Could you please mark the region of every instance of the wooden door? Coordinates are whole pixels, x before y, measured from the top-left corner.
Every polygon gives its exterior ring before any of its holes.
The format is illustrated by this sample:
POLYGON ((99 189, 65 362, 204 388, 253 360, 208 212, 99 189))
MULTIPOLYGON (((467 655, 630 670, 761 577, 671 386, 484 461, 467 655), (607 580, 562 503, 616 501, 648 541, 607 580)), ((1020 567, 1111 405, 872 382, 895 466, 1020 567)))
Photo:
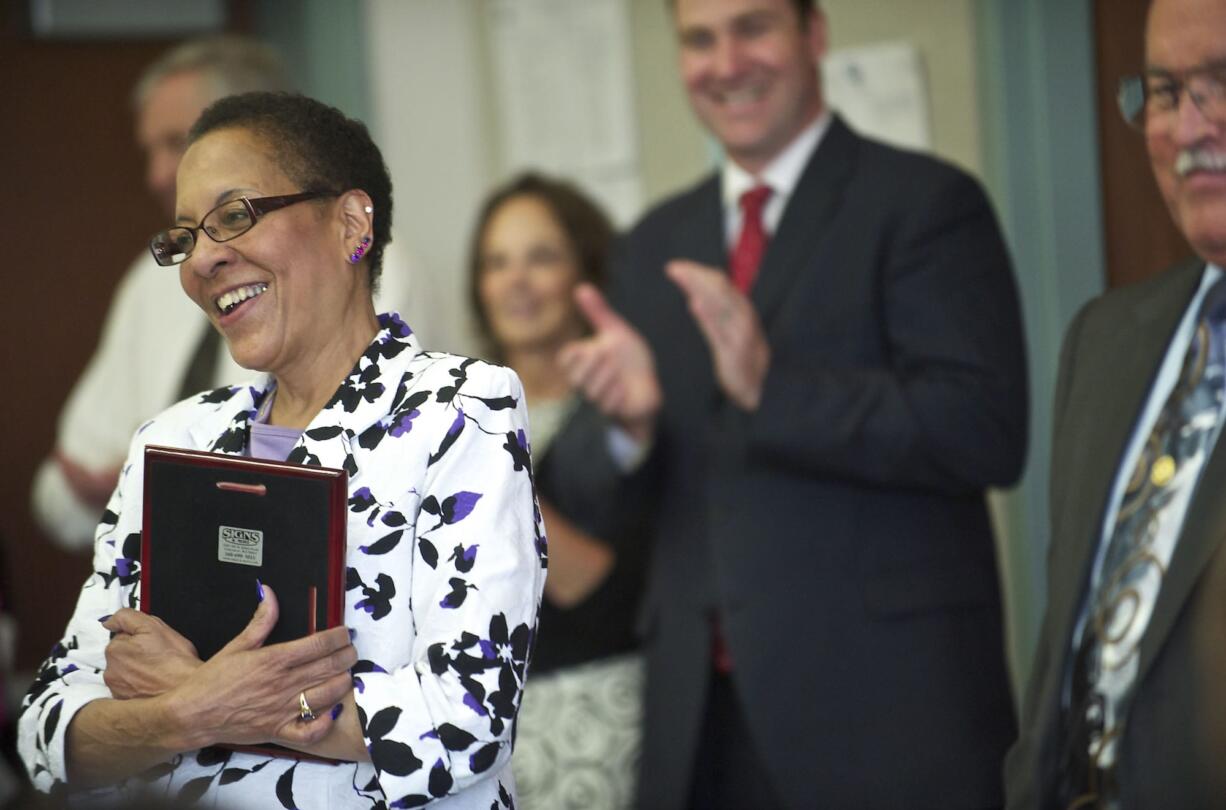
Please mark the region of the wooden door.
POLYGON ((1094 0, 1096 43, 1097 103, 1100 126, 1100 152, 1105 248, 1108 287, 1114 287, 1149 277, 1192 255, 1193 251, 1173 223, 1153 177, 1142 134, 1125 124, 1116 106, 1116 89, 1120 77, 1140 72, 1144 65, 1144 25, 1149 0, 1094 0))
POLYGON ((165 216, 144 189, 142 158, 134 142, 129 93, 141 70, 171 45, 172 41, 60 41, 31 39, 20 18, 24 3, 0 1, 0 244, 8 295, 0 325, 0 374, 4 383, 0 464, 0 537, 3 543, 3 600, 20 625, 16 665, 27 672, 38 664, 63 631, 91 564, 91 555, 59 552, 35 527, 29 508, 31 481, 39 462, 53 448, 58 414, 68 392, 92 354, 115 285, 165 216))

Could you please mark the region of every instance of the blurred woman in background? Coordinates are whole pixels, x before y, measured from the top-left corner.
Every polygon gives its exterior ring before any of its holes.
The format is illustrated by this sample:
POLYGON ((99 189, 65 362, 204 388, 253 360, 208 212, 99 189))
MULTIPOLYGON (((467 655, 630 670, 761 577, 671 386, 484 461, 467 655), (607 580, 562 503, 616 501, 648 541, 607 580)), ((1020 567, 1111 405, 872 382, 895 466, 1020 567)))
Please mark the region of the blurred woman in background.
POLYGON ((532 685, 521 707, 513 765, 523 807, 538 810, 567 807, 622 808, 631 806, 640 740, 642 663, 636 651, 634 627, 646 556, 640 544, 645 503, 591 503, 576 484, 590 476, 617 476, 620 472, 602 463, 608 454, 584 445, 580 436, 605 435, 582 427, 602 418, 571 389, 555 361, 560 347, 586 333, 586 324, 573 299, 579 284, 603 285, 614 231, 603 211, 571 185, 536 174, 526 174, 492 193, 480 213, 471 245, 470 284, 473 309, 491 358, 512 368, 524 382, 536 483, 549 546, 549 569, 540 615, 540 632, 531 667, 532 685))

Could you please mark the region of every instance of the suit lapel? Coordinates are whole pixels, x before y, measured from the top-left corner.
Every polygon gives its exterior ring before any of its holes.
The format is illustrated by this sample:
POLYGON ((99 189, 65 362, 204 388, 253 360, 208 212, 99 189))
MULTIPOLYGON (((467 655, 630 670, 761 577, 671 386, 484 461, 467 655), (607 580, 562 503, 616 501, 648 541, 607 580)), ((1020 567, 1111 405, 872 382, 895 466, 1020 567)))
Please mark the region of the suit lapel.
POLYGON ((1061 429, 1064 440, 1078 443, 1066 453, 1053 449, 1053 463, 1068 465, 1068 469, 1053 471, 1053 477, 1062 482, 1061 513, 1052 513, 1054 544, 1049 565, 1049 620, 1053 621, 1051 644, 1061 645, 1052 651, 1045 693, 1039 702, 1048 714, 1042 725, 1053 729, 1059 715, 1062 688, 1075 627, 1100 539, 1108 501, 1128 444, 1174 332, 1199 281, 1200 272, 1172 270, 1175 275, 1158 295, 1151 295, 1130 310, 1126 322, 1095 323, 1084 328, 1097 330, 1097 334, 1078 336, 1086 340, 1072 361, 1115 370, 1109 376, 1083 372, 1092 382, 1082 380, 1080 390, 1071 390, 1068 408, 1078 416, 1061 429))
POLYGON ((830 229, 826 226, 836 213, 844 189, 855 168, 859 138, 836 116, 806 166, 789 200, 775 233, 770 241, 751 295, 765 323, 770 323, 775 312, 793 288, 797 275, 811 268, 811 258, 815 253, 815 245, 830 229))
POLYGON ((1150 622, 1140 646, 1140 658, 1137 684, 1142 681, 1171 631, 1179 614, 1209 561, 1218 548, 1226 528, 1226 498, 1221 497, 1226 490, 1226 442, 1220 434, 1212 452, 1207 460, 1188 510, 1167 572, 1158 595, 1150 622))
MULTIPOLYGON (((657 358, 667 395, 689 403, 691 407, 717 400, 717 388, 712 363, 708 360, 699 363, 696 358, 710 358, 709 346, 689 311, 682 290, 665 275, 664 263, 659 266, 658 277, 647 280, 649 284, 655 284, 658 300, 639 309, 642 316, 637 326, 652 336, 653 345, 668 346, 667 351, 658 352, 657 358)), ((671 228, 669 249, 663 252, 663 260, 686 259, 727 271, 728 257, 724 236, 725 231, 719 174, 713 174, 694 191, 692 204, 671 228)), ((652 287, 644 286, 635 294, 640 297, 652 287)))
POLYGON ((675 254, 709 266, 727 269, 729 259, 724 237, 725 229, 719 174, 712 176, 697 189, 696 204, 690 216, 681 221, 675 234, 676 242, 675 254))

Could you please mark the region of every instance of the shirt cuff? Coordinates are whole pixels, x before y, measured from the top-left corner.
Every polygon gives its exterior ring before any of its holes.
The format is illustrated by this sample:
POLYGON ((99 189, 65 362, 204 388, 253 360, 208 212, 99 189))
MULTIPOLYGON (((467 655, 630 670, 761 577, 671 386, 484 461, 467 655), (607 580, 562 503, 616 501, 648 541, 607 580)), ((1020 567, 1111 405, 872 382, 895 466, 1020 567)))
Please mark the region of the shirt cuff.
POLYGON ((616 467, 624 474, 629 474, 636 471, 644 463, 652 448, 652 441, 641 442, 632 437, 628 432, 617 426, 611 424, 606 431, 606 443, 607 449, 616 467))

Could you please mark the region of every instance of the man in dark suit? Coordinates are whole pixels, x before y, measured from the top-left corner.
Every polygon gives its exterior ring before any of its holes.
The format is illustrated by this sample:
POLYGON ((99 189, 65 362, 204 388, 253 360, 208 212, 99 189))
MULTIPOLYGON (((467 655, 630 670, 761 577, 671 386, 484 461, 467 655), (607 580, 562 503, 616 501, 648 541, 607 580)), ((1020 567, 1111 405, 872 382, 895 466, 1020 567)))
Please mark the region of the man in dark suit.
POLYGON ((1016 728, 1005 665, 995 552, 983 491, 1016 480, 1024 458, 1027 402, 1022 335, 1014 282, 996 222, 977 183, 949 165, 862 139, 824 108, 818 68, 826 43, 826 19, 811 0, 679 0, 673 5, 682 76, 694 110, 728 155, 722 170, 649 212, 624 241, 609 307, 591 287, 577 291, 595 333, 563 351, 574 384, 622 427, 605 444, 621 466, 655 478, 661 500, 643 625, 649 658, 640 806, 646 808, 985 808, 1002 804, 1001 761, 1016 728))
POLYGON ((1083 308, 1066 334, 1054 407, 1048 605, 1025 703, 1021 736, 1008 758, 1006 776, 1010 808, 1205 808, 1226 806, 1222 764, 1226 750, 1226 560, 1221 541, 1226 532, 1226 451, 1220 439, 1226 286, 1220 284, 1226 247, 1226 3, 1222 0, 1153 0, 1147 21, 1145 73, 1121 84, 1121 105, 1127 117, 1144 131, 1153 173, 1175 222, 1200 257, 1145 282, 1108 293, 1083 308))

